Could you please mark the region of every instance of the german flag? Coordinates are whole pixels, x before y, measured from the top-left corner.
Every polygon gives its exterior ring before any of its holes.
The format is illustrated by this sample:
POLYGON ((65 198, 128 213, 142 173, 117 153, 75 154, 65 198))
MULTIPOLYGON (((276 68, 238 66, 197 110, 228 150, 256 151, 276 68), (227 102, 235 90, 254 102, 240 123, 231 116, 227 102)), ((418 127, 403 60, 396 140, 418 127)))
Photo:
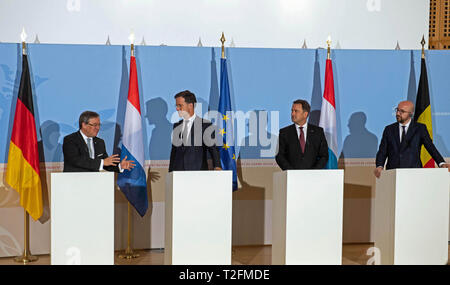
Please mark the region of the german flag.
POLYGON ((27 211, 34 220, 39 219, 43 212, 42 190, 41 186, 37 137, 32 96, 32 92, 27 55, 23 55, 21 78, 14 119, 9 151, 5 182, 19 193, 21 206, 27 211))
MULTIPOLYGON (((424 56, 422 56, 421 63, 421 72, 417 96, 416 100, 415 109, 414 121, 420 123, 425 124, 430 135, 431 139, 433 139, 431 110, 429 92, 426 63, 424 56)), ((422 145, 421 152, 421 161, 424 168, 435 168, 435 163, 430 155, 422 145)))

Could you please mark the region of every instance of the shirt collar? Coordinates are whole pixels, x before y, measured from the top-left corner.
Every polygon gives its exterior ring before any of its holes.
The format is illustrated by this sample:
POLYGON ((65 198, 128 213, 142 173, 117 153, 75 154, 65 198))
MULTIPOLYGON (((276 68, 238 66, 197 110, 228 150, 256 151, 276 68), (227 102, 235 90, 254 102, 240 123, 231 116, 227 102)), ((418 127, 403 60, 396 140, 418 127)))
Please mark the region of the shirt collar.
POLYGON ((407 127, 405 128, 409 128, 410 125, 412 121, 412 120, 411 118, 407 124, 403 124, 399 123, 399 125, 400 127, 405 126, 407 127))
POLYGON ((195 112, 193 115, 193 117, 192 115, 189 119, 185 119, 184 121, 189 122, 193 122, 195 120, 196 116, 195 112))
POLYGON ((88 141, 86 140, 90 137, 87 137, 80 129, 79 131, 85 141, 88 141))
POLYGON ((296 128, 303 127, 303 129, 306 129, 307 128, 307 124, 309 123, 305 122, 304 126, 303 124, 302 126, 296 123, 295 122, 296 128))

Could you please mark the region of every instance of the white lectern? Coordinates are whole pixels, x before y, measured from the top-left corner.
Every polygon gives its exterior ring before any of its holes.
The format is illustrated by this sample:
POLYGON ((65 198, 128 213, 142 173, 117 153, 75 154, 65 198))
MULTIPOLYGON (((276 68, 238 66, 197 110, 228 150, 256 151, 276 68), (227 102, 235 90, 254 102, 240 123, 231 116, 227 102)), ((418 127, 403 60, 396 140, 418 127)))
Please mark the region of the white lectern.
POLYGON ((99 173, 51 173, 51 264, 58 265, 114 265, 114 173, 107 172, 99 173))
POLYGON ((378 250, 380 263, 384 265, 398 264, 403 265, 442 265, 447 264, 448 256, 449 204, 449 175, 447 169, 398 169, 383 171, 376 183, 375 218, 375 246, 378 250))
POLYGON ((272 264, 307 265, 340 265, 342 261, 342 234, 343 212, 343 170, 289 170, 281 172, 274 173, 273 196, 273 227, 272 264))
POLYGON ((165 195, 165 246, 164 263, 178 265, 194 265, 198 264, 213 265, 231 265, 232 198, 232 171, 176 171, 168 174, 165 195))

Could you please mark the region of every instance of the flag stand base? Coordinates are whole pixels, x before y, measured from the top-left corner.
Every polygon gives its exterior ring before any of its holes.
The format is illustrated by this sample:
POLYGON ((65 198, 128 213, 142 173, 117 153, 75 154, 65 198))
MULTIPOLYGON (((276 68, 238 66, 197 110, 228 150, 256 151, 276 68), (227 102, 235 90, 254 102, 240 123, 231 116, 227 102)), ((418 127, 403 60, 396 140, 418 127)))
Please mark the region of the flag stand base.
POLYGON ((24 252, 22 255, 22 256, 15 257, 14 260, 16 263, 20 263, 27 264, 31 262, 34 262, 38 260, 38 257, 36 256, 31 255, 29 252, 25 251, 24 252))
POLYGON ((119 257, 119 258, 124 259, 134 259, 139 257, 140 255, 136 253, 129 247, 125 250, 125 253, 124 254, 120 254, 119 257))

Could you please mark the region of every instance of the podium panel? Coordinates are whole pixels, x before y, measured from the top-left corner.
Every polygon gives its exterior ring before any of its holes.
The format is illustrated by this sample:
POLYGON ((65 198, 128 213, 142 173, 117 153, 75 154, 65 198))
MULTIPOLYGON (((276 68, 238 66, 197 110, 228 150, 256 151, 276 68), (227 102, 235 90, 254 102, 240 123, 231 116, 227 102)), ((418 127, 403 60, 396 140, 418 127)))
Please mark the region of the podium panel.
POLYGON ((273 217, 272 222, 273 226, 272 265, 282 264, 295 265, 342 265, 342 234, 343 212, 343 170, 289 170, 281 172, 274 173, 273 196, 273 217))
POLYGON ((380 263, 384 265, 398 264, 403 265, 443 265, 448 263, 449 210, 449 175, 447 169, 395 169, 382 172, 381 176, 376 182, 375 221, 375 247, 379 249, 379 255, 380 263))
POLYGON ((232 197, 232 171, 176 171, 168 174, 165 195, 165 248, 164 263, 178 265, 194 265, 198 264, 213 265, 231 265, 232 197))
POLYGON ((51 265, 114 265, 114 173, 110 172, 92 173, 51 173, 51 265))

